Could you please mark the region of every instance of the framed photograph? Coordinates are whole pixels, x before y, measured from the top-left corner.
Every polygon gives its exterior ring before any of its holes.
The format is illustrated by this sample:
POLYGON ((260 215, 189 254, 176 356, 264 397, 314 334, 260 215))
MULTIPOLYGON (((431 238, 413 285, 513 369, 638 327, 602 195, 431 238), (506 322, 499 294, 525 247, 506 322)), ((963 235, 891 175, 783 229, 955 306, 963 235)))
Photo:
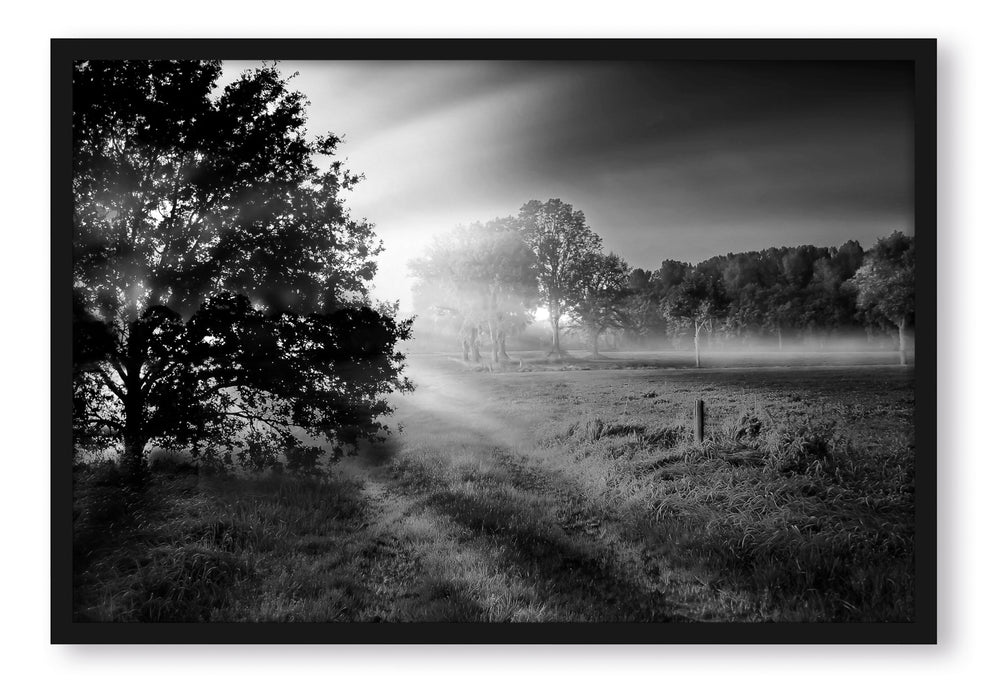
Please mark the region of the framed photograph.
POLYGON ((935 40, 92 40, 52 40, 52 642, 72 643, 935 643, 935 308, 935 40))

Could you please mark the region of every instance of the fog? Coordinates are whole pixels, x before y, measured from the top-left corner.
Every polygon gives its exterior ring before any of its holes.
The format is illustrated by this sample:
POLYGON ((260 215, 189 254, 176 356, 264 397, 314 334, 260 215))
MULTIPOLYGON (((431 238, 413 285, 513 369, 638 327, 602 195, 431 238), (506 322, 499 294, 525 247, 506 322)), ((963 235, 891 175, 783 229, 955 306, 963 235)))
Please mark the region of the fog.
MULTIPOLYGON (((780 339, 774 334, 752 332, 740 335, 717 332, 700 334, 699 343, 702 352, 723 355, 738 354, 765 358, 768 363, 776 363, 790 355, 807 355, 809 360, 822 353, 852 353, 897 354, 899 342, 897 328, 855 328, 825 332, 805 331, 783 332, 780 339)), ((694 336, 689 333, 666 335, 640 336, 618 329, 602 333, 599 342, 599 350, 604 360, 632 355, 686 355, 694 352, 694 336)), ((462 337, 458 320, 452 317, 431 318, 426 315, 417 315, 413 325, 413 337, 403 345, 407 353, 446 353, 460 356, 462 337)), ((551 333, 545 309, 536 309, 535 316, 525 328, 509 335, 505 347, 511 357, 521 353, 528 361, 540 360, 550 351, 551 333)), ((562 345, 565 351, 576 359, 591 359, 591 344, 585 332, 568 323, 562 335, 562 345)), ((479 351, 486 359, 491 353, 491 338, 483 330, 479 334, 479 351)), ((908 351, 913 352, 914 340, 912 332, 907 334, 908 351)), ((562 323, 570 320, 565 316, 562 323)))

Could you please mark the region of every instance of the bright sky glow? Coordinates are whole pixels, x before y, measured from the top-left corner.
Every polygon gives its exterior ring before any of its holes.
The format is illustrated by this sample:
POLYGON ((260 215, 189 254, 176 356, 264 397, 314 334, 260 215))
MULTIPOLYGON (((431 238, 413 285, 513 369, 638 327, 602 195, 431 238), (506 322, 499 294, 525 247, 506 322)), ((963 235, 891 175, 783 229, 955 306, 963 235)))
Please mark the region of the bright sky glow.
MULTIPOLYGON (((386 247, 375 282, 376 295, 412 309, 406 264, 436 235, 463 223, 514 214, 526 200, 558 197, 583 210, 605 244, 637 268, 656 269, 665 257, 695 262, 716 254, 795 244, 837 245, 854 238, 866 247, 895 228, 913 233, 912 84, 910 72, 897 64, 810 64, 627 63, 383 62, 283 62, 282 71, 300 73, 291 84, 309 98, 310 133, 332 132, 345 138, 338 152, 350 169, 367 177, 348 199, 354 214, 373 222, 386 247)), ((255 64, 227 63, 227 71, 236 72, 255 64)))

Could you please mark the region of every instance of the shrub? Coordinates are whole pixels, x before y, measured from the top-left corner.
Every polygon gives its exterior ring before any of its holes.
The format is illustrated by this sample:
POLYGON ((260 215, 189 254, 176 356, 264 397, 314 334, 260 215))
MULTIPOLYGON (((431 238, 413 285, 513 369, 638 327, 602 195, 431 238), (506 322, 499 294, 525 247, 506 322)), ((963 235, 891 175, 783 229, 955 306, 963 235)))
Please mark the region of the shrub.
POLYGON ((751 442, 757 439, 760 435, 764 427, 764 423, 761 417, 752 412, 744 412, 739 417, 736 424, 734 437, 738 441, 747 442, 751 442))
POLYGON ((848 457, 846 440, 836 433, 836 425, 834 421, 813 421, 809 419, 796 427, 788 427, 779 431, 767 441, 768 463, 776 470, 784 474, 808 474, 816 476, 826 476, 841 480, 844 472, 851 466, 848 457))

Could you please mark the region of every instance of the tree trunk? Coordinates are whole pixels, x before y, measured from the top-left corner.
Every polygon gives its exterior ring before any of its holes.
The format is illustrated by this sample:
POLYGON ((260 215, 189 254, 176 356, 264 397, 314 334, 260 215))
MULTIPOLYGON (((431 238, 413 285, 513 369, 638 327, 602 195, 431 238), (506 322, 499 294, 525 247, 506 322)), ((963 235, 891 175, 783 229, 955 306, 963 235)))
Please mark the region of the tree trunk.
POLYGON ((471 361, 476 362, 481 362, 481 356, 479 348, 478 332, 477 327, 472 327, 470 337, 471 361))
POLYGON ((489 324, 489 331, 491 339, 491 361, 494 366, 499 364, 499 357, 498 334, 495 328, 495 323, 490 321, 489 324))
POLYGON ((906 318, 902 318, 898 324, 899 357, 901 366, 907 365, 906 340, 906 328, 907 322, 906 318))
POLYGON ((777 336, 778 342, 778 351, 782 351, 783 347, 782 338, 782 328, 778 325, 776 329, 777 336))
POLYGON ((147 463, 144 453, 147 442, 144 423, 144 396, 141 385, 141 374, 143 350, 132 326, 129 339, 127 357, 124 364, 126 375, 123 379, 124 389, 124 424, 122 465, 127 473, 137 482, 143 481, 147 471, 147 463))
POLYGON ((549 354, 560 356, 561 354, 559 334, 559 315, 551 315, 550 322, 551 320, 552 336, 552 346, 549 354))
POLYGON ((129 432, 124 434, 123 439, 124 444, 121 464, 124 470, 133 481, 140 482, 144 480, 148 472, 148 466, 145 454, 146 439, 139 433, 133 434, 129 432))
POLYGON ((599 334, 593 330, 591 333, 592 337, 592 347, 593 351, 592 355, 593 359, 599 359, 600 355, 599 352, 599 334))
POLYGON ((695 353, 696 367, 699 368, 701 367, 700 353, 700 343, 701 325, 695 320, 695 332, 694 339, 695 353))
POLYGON ((500 331, 498 335, 498 346, 499 358, 502 360, 509 361, 512 359, 508 355, 506 349, 506 339, 504 331, 500 331))
POLYGON ((467 338, 462 338, 462 360, 466 363, 469 359, 469 342, 467 338))

